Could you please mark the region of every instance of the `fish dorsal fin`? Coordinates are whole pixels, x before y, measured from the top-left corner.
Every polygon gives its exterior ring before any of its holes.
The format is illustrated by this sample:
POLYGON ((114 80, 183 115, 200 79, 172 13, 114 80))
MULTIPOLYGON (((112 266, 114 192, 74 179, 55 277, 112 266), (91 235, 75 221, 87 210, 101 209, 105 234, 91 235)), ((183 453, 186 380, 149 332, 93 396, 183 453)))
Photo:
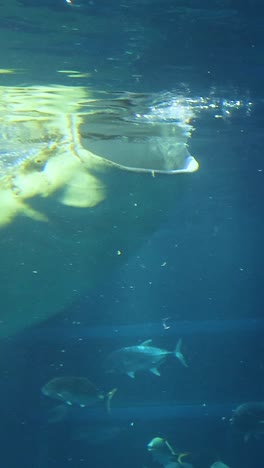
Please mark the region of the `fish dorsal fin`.
POLYGON ((140 346, 148 346, 152 343, 152 339, 148 339, 150 340, 146 340, 140 344, 142 345, 140 346))
POLYGON ((158 369, 156 368, 152 368, 151 367, 150 372, 157 376, 160 376, 160 373, 158 369))

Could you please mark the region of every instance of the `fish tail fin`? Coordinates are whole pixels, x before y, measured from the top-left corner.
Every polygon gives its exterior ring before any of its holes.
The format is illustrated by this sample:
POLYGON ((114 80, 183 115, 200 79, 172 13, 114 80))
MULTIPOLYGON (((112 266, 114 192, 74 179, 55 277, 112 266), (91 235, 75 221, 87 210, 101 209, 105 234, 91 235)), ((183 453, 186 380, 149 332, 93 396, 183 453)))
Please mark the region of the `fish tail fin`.
POLYGON ((180 464, 178 465, 183 465, 183 463, 182 458, 187 456, 190 454, 187 452, 183 452, 185 453, 181 453, 177 454, 177 462, 180 464))
POLYGON ((111 401, 113 397, 117 391, 117 388, 115 388, 113 389, 106 394, 106 409, 108 414, 112 413, 111 412, 111 401))
POLYGON ((174 459, 177 460, 177 461, 179 465, 183 465, 183 463, 182 458, 183 458, 189 455, 189 453, 187 452, 181 452, 175 451, 173 447, 171 446, 167 440, 164 440, 166 445, 174 459))
POLYGON ((188 363, 187 365, 185 358, 182 353, 181 349, 182 343, 182 339, 180 338, 178 342, 174 353, 176 358, 178 358, 181 363, 184 367, 188 367, 188 363))

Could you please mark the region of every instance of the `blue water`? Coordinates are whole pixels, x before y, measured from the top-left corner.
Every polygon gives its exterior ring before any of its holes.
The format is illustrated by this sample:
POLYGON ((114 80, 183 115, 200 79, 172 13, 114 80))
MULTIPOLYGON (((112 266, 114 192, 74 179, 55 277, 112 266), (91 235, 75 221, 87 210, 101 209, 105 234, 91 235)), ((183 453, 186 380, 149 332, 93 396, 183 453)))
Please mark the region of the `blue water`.
MULTIPOLYGON (((263 159, 263 87, 264 71, 263 48, 263 7, 260 1, 217 0, 196 2, 171 0, 73 1, 71 6, 62 0, 25 0, 18 2, 1 1, 0 31, 7 44, 1 53, 2 69, 23 69, 19 84, 69 84, 106 92, 150 94, 156 97, 180 92, 192 97, 209 96, 221 103, 222 118, 215 118, 213 109, 196 113, 193 124, 196 129, 190 141, 190 151, 200 162, 200 170, 188 180, 183 199, 173 201, 168 220, 110 277, 105 278, 95 289, 48 321, 1 342, 1 374, 0 403, 2 424, 0 429, 1 465, 10 468, 25 466, 29 468, 130 467, 158 467, 147 451, 147 443, 155 436, 165 437, 179 450, 190 454, 188 460, 196 468, 206 468, 219 459, 232 468, 258 468, 263 466, 263 436, 245 442, 242 435, 233 432, 230 422, 234 408, 242 402, 264 400, 263 237, 264 164, 263 159), (79 375, 87 377, 107 391, 117 386, 110 416, 101 405, 90 410, 74 409, 62 422, 48 423, 49 413, 57 403, 42 396, 40 389, 48 380, 57 375, 79 375), (172 355, 162 366, 160 378, 147 372, 139 373, 133 381, 126 375, 106 374, 103 370, 104 359, 112 350, 152 339, 154 345, 172 351, 181 336, 188 368, 184 369, 172 355), (75 70, 92 76, 71 79, 56 72, 60 69, 75 70), (245 103, 229 116, 225 103, 237 100, 245 103), (86 430, 91 432, 83 439, 75 434, 86 430)), ((17 84, 17 75, 1 74, 1 85, 17 84)))

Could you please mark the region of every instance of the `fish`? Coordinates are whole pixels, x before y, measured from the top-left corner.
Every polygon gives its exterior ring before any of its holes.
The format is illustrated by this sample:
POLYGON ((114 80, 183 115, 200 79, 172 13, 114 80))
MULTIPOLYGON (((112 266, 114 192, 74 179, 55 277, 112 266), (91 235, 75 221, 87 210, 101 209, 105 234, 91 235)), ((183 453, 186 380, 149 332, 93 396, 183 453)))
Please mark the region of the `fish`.
POLYGON ((104 391, 100 390, 91 382, 87 378, 81 377, 74 377, 71 376, 67 377, 56 377, 47 382, 41 389, 42 394, 50 398, 61 401, 70 406, 77 405, 82 408, 94 406, 100 402, 106 402, 106 407, 109 414, 110 410, 110 402, 117 390, 116 388, 106 393, 104 391))
POLYGON ((110 372, 126 373, 130 378, 135 378, 135 372, 147 370, 157 376, 161 376, 158 368, 165 360, 170 355, 174 355, 181 363, 184 367, 188 367, 185 359, 181 351, 182 339, 179 339, 175 351, 169 351, 155 347, 151 345, 152 340, 150 339, 143 342, 139 345, 124 347, 116 350, 111 353, 106 360, 105 364, 105 368, 110 372))
POLYGON ((221 461, 217 461, 215 462, 211 465, 210 464, 210 468, 228 468, 230 467, 221 461))
POLYGON ((264 434, 264 401, 260 401, 256 402, 249 402, 243 403, 236 407, 233 413, 231 420, 231 424, 234 430, 239 433, 243 435, 244 442, 246 442, 252 437, 262 437, 264 434))
POLYGON ((182 459, 189 454, 187 453, 178 453, 170 444, 165 438, 158 437, 154 437, 147 445, 147 449, 151 454, 154 461, 160 463, 166 468, 175 468, 183 465, 182 459))
MULTIPOLYGON (((184 191, 187 176, 198 169, 198 163, 189 153, 187 144, 192 131, 189 121, 191 109, 187 102, 179 108, 183 114, 173 123, 148 124, 139 115, 136 127, 131 112, 131 97, 126 104, 118 97, 104 103, 103 99, 96 99, 87 88, 79 86, 0 86, 1 117, 0 126, 6 156, 0 160, 0 256, 3 267, 0 272, 0 294, 2 306, 0 313, 0 338, 9 337, 49 319, 69 307, 125 263, 159 227, 168 217, 170 208, 184 191), (129 136, 130 128, 139 128, 140 142, 127 144, 119 150, 115 145, 115 122, 123 122, 129 136), (93 138, 89 138, 89 132, 104 136, 105 129, 108 136, 106 147, 91 148, 93 138), (153 133, 150 139, 142 137, 142 131, 148 125, 153 133), (82 109, 85 102, 93 102, 94 108, 87 113, 82 109), (159 145, 158 151, 150 149, 152 140, 159 145), (168 140, 172 149, 168 150, 168 140)), ((143 97, 134 98, 132 108, 136 109, 137 100, 141 109, 143 97)), ((148 105, 150 116, 152 111, 148 105)))

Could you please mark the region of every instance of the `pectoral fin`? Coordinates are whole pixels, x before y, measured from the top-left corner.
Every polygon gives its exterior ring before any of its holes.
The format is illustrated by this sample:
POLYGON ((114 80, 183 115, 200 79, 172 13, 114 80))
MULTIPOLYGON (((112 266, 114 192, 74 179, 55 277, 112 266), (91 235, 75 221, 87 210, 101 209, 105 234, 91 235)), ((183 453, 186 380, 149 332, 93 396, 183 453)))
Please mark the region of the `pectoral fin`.
POLYGON ((47 421, 51 424, 58 423, 66 419, 70 411, 68 406, 64 404, 63 404, 53 407, 48 413, 48 417, 47 421))
POLYGON ((135 372, 134 371, 130 371, 126 373, 128 374, 127 375, 132 378, 135 378, 135 372))
POLYGON ((158 369, 156 368, 151 368, 150 371, 152 373, 156 375, 156 376, 160 376, 160 373, 158 369))

